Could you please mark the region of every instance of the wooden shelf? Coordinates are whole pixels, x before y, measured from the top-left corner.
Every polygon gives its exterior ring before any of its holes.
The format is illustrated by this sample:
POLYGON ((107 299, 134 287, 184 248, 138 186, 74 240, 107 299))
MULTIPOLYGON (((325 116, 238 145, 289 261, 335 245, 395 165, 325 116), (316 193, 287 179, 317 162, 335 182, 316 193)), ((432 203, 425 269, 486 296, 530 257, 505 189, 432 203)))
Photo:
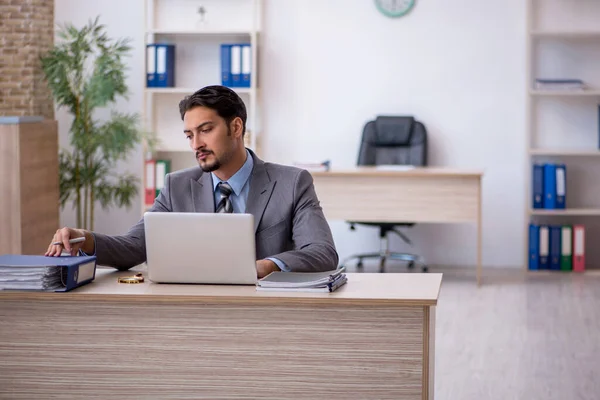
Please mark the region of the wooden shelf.
POLYGON ((545 216, 600 216, 600 208, 572 208, 570 209, 530 209, 529 213, 532 215, 545 216))
MULTIPOLYGON (((200 88, 169 87, 167 88, 145 88, 145 92, 151 94, 192 94, 200 88)), ((241 87, 236 88, 232 88, 236 93, 241 94, 251 94, 254 90, 253 88, 241 87)))
POLYGON ((600 156, 600 149, 595 150, 563 149, 545 149, 536 148, 528 150, 530 155, 547 156, 557 156, 580 157, 593 157, 600 156))
POLYGON ((534 96, 549 96, 547 97, 554 96, 578 96, 582 97, 589 96, 600 96, 600 90, 596 89, 591 89, 587 90, 579 90, 575 91, 561 90, 530 90, 529 93, 534 96))
POLYGON ((546 38, 565 38, 588 39, 596 39, 600 38, 600 31, 545 31, 541 30, 539 31, 530 31, 530 35, 533 37, 546 38))
POLYGON ((180 36, 203 36, 201 35, 210 36, 249 36, 253 34, 259 32, 249 31, 241 31, 219 30, 174 30, 155 29, 146 31, 146 35, 157 35, 180 36))

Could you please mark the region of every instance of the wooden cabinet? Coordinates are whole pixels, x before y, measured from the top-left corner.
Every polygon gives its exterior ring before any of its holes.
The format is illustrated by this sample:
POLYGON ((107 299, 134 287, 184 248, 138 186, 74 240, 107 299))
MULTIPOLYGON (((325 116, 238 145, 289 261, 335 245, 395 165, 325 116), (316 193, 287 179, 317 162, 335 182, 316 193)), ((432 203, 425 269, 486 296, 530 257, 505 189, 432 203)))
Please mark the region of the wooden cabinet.
POLYGON ((57 121, 47 120, 36 122, 22 122, 21 118, 4 117, 0 119, 0 254, 43 254, 47 248, 52 236, 59 226, 59 178, 57 121))

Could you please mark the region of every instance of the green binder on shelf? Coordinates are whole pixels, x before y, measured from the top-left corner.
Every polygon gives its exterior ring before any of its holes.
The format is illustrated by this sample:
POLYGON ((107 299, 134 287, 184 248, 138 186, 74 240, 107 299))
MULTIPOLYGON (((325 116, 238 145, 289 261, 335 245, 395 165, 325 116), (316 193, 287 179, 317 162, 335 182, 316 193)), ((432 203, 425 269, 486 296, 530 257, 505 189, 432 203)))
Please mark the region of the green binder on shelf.
POLYGON ((170 173, 171 165, 170 160, 165 160, 161 159, 156 161, 155 172, 156 196, 158 196, 160 192, 164 187, 166 174, 170 173))
POLYGON ((564 225, 561 229, 561 252, 560 269, 563 271, 572 271, 572 247, 573 240, 572 227, 568 225, 564 225))

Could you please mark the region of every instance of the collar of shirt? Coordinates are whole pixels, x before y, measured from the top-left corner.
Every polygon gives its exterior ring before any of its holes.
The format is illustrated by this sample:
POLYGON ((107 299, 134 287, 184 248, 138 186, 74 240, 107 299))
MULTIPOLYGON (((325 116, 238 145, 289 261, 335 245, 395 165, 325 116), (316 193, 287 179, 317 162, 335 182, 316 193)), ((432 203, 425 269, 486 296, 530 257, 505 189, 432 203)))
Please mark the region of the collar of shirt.
MULTIPOLYGON (((251 174, 253 167, 253 159, 250 153, 246 149, 246 160, 242 167, 229 179, 226 181, 231 187, 235 195, 239 196, 244 186, 248 180, 251 174)), ((217 191, 217 185, 222 181, 215 175, 211 172, 212 179, 213 185, 213 191, 217 191)))

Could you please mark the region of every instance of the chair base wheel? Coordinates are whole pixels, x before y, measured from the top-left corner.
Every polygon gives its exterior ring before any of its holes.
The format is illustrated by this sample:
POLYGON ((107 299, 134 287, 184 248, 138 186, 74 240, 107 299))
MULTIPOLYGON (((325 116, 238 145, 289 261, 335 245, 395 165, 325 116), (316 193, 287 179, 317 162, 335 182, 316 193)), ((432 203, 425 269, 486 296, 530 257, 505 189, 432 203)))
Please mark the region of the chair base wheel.
POLYGON ((414 269, 415 265, 414 261, 410 261, 407 265, 407 268, 410 269, 414 269))
POLYGON ((424 266, 426 265, 422 266, 422 272, 423 272, 425 273, 429 271, 428 266, 424 266))

